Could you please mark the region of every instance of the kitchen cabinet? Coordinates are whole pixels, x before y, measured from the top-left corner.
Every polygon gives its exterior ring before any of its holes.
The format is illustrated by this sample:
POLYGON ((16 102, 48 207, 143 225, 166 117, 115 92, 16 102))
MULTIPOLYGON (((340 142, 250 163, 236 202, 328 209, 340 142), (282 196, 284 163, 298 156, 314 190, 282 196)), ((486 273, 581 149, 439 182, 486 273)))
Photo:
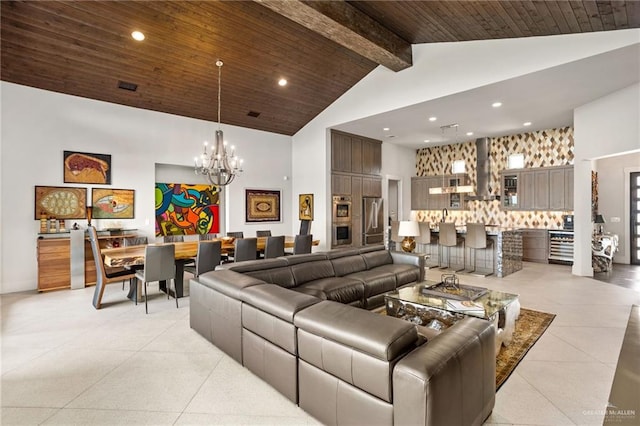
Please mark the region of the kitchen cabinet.
MULTIPOLYGON (((382 179, 373 177, 362 177, 362 196, 367 197, 377 197, 382 198, 382 179)), ((352 179, 352 188, 354 184, 353 181, 354 177, 352 179)))
POLYGON ((381 141, 336 131, 332 131, 331 136, 331 168, 333 172, 341 172, 358 174, 379 176, 381 172, 381 141))
POLYGON ((337 174, 333 173, 332 176, 332 193, 335 195, 351 195, 352 191, 352 185, 351 187, 352 180, 350 175, 341 174, 337 174))
POLYGON ((522 229, 523 259, 525 261, 541 263, 548 263, 548 233, 546 229, 522 229))
POLYGON ((545 169, 534 169, 521 172, 520 174, 521 188, 521 197, 520 209, 525 210, 549 210, 549 171, 545 169))
POLYGON ((501 172, 502 192, 501 206, 505 210, 573 210, 573 166, 559 166, 555 167, 528 169, 507 170, 501 172))
POLYGON ((331 165, 332 171, 343 172, 351 172, 352 166, 352 144, 350 136, 340 133, 332 132, 331 141, 331 165))
POLYGON ((469 179, 467 175, 446 175, 444 176, 428 176, 412 177, 411 184, 411 210, 441 210, 445 208, 452 210, 463 210, 468 208, 465 199, 465 194, 457 193, 429 194, 429 188, 454 187, 457 178, 459 185, 465 185, 469 183, 469 179))
POLYGON ((573 210, 573 167, 560 167, 549 171, 549 186, 550 190, 549 195, 549 209, 558 211, 573 210))

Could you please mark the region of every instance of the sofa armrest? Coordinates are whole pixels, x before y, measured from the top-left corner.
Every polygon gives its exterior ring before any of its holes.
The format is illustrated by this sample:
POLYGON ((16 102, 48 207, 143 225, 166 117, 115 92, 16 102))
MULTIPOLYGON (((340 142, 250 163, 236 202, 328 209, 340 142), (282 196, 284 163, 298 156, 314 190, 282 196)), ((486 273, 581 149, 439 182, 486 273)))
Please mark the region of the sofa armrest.
POLYGON ((416 266, 420 269, 419 276, 419 281, 424 281, 425 255, 420 253, 410 253, 395 251, 390 251, 394 264, 408 264, 416 266))
POLYGON ((481 425, 491 412, 495 403, 495 330, 489 321, 469 317, 464 319, 409 354, 397 363, 393 371, 394 425, 438 425, 442 424, 455 425, 481 425))

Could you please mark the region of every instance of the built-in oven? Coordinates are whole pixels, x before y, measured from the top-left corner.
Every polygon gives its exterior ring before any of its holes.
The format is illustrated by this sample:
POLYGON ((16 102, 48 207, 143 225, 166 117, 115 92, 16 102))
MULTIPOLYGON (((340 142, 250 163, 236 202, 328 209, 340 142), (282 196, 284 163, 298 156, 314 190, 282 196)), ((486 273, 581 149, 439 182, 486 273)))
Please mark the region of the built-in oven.
POLYGON ((332 246, 350 245, 352 242, 352 200, 350 196, 332 196, 332 246))
POLYGON ((352 202, 350 196, 333 196, 333 223, 344 222, 351 222, 352 208, 352 202))
POLYGON ((350 245, 352 242, 352 228, 351 223, 334 223, 332 229, 333 227, 332 236, 332 246, 350 245))

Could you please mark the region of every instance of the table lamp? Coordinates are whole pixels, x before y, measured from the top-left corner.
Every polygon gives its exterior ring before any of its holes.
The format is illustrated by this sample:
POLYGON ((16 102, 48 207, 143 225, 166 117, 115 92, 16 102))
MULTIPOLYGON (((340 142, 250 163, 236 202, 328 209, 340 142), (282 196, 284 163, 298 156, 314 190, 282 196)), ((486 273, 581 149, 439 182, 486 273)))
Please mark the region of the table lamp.
POLYGON ((603 215, 599 214, 597 214, 595 219, 594 222, 594 223, 598 224, 597 230, 598 232, 598 234, 603 234, 604 229, 603 225, 605 222, 603 215))
POLYGON ((418 222, 414 221, 401 221, 399 225, 398 236, 404 237, 401 243, 402 250, 405 252, 413 252, 416 246, 416 243, 414 237, 419 236, 420 234, 418 222))

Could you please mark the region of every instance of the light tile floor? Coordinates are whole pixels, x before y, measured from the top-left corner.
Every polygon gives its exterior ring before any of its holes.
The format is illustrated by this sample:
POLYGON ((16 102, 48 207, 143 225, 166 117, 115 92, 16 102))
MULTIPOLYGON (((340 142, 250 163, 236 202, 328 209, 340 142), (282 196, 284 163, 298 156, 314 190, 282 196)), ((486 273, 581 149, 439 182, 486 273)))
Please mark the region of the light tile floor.
MULTIPOLYGON (((106 307, 96 312, 91 305, 93 288, 42 293, 31 292, 2 295, 0 299, 2 330, 0 335, 1 355, 1 425, 42 424, 107 424, 194 425, 230 424, 315 425, 315 420, 190 329, 188 297, 180 299, 180 309, 150 287, 149 315, 144 315, 144 307, 127 301, 119 284, 107 286, 105 294, 106 307)), ((498 392, 493 413, 486 424, 550 425, 575 424, 601 424, 631 304, 640 304, 640 292, 586 278, 572 276, 568 266, 526 263, 522 271, 502 279, 461 275, 461 282, 518 293, 523 307, 555 313, 556 319, 498 392)), ((429 270, 427 277, 438 280, 442 271, 429 270)))

